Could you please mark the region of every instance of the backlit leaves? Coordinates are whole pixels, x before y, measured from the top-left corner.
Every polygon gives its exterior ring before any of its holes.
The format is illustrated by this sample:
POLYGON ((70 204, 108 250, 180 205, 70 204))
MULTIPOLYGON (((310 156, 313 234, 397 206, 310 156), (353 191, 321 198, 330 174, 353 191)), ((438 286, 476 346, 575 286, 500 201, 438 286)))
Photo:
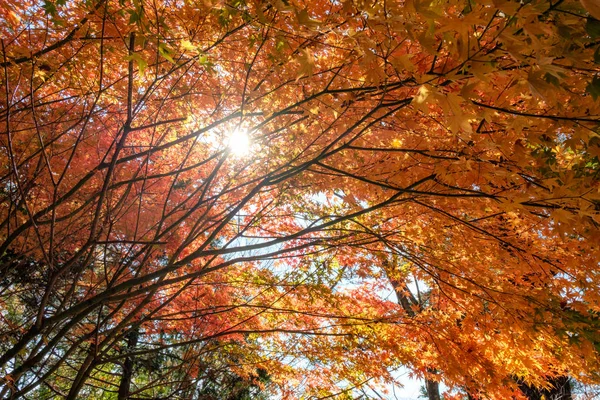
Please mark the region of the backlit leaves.
POLYGON ((194 387, 218 397, 239 393, 289 398, 347 395, 357 397, 364 383, 390 385, 394 370, 404 365, 417 377, 441 378, 446 385, 482 398, 506 399, 518 393, 515 378, 542 387, 553 377, 567 374, 587 383, 598 383, 597 331, 599 235, 598 136, 599 96, 597 21, 584 14, 579 2, 449 1, 248 1, 165 2, 108 0, 99 2, 13 2, 0 5, 1 57, 0 248, 2 252, 0 358, 7 396, 43 398, 50 389, 68 398, 99 398, 122 387, 126 365, 134 364, 130 388, 140 398, 190 397, 194 387), (237 157, 230 142, 233 132, 248 132, 249 153, 237 157))

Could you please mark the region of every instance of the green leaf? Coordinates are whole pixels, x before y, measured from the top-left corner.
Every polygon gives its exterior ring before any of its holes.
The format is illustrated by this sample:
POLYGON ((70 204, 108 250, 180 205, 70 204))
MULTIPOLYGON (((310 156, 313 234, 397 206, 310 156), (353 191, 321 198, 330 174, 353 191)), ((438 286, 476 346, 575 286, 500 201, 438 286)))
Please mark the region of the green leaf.
POLYGON ((285 47, 286 44, 284 40, 280 39, 278 39, 276 43, 276 48, 274 49, 278 52, 281 52, 285 47))
POLYGON ((214 63, 212 63, 206 54, 202 54, 202 53, 198 55, 198 58, 199 64, 203 66, 208 72, 212 72, 213 71, 214 63))
POLYGON ((140 16, 136 11, 132 10, 128 10, 128 11, 130 14, 129 24, 133 24, 139 21, 140 20, 140 16))
POLYGON ((600 64, 600 47, 599 45, 595 51, 594 56, 594 62, 598 64, 600 64))
POLYGON ((162 57, 166 59, 170 62, 174 64, 176 63, 172 57, 172 52, 167 46, 165 43, 160 43, 158 47, 159 53, 162 57))
POLYGON ((57 9, 55 3, 49 0, 44 0, 42 7, 44 8, 46 14, 53 15, 54 15, 57 13, 57 9))
POLYGON ((473 10, 473 6, 476 5, 475 1, 473 0, 467 0, 464 9, 462 10, 462 14, 465 15, 466 15, 472 12, 473 10))
POLYGON ((592 96, 594 100, 597 100, 600 95, 600 78, 596 75, 591 82, 590 82, 586 88, 586 91, 592 96))
POLYGON ((586 32, 594 39, 600 37, 600 21, 595 19, 591 17, 588 17, 587 20, 585 27, 586 32))
POLYGON ((132 60, 135 61, 138 66, 139 72, 142 75, 144 75, 145 70, 148 64, 147 63, 141 56, 139 53, 134 53, 126 57, 127 62, 132 60))
POLYGON ((560 82, 558 78, 552 74, 546 73, 544 76, 544 80, 549 83, 555 86, 560 86, 560 82))

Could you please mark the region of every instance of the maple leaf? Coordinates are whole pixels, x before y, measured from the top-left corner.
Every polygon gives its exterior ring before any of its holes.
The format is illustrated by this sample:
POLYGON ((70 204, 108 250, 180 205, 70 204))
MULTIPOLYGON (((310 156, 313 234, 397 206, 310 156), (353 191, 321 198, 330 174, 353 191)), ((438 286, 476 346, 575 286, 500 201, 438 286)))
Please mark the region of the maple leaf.
POLYGON ((600 384, 598 347, 600 203, 598 134, 600 81, 598 74, 598 22, 590 2, 507 1, 475 2, 408 0, 404 2, 234 1, 169 2, 100 0, 79 2, 14 0, 0 3, 0 124, 0 315, 2 394, 9 398, 141 397, 282 398, 361 397, 367 389, 388 388, 400 366, 426 381, 429 399, 439 398, 440 381, 466 396, 496 399, 553 396, 552 387, 569 388, 569 377, 593 384, 600 384))

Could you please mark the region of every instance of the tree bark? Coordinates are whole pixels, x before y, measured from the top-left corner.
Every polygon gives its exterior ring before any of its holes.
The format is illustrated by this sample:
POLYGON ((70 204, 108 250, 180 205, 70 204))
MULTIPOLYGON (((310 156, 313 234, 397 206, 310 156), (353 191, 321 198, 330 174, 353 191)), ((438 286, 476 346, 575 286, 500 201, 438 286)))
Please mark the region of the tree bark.
MULTIPOLYGON (((388 278, 396 294, 399 303, 407 314, 411 317, 415 317, 416 313, 412 306, 420 306, 418 301, 405 285, 388 278)), ((428 398, 428 400, 441 400, 439 388, 439 384, 437 381, 425 378, 425 386, 428 398)), ((431 369, 427 372, 433 373, 437 373, 435 369, 431 369)))
POLYGON ((91 347, 85 360, 81 366, 79 371, 73 383, 65 400, 76 400, 79 396, 79 392, 83 386, 89 375, 94 367, 94 363, 96 359, 96 355, 93 349, 91 347))
POLYGON ((428 400, 441 400, 440 392, 439 391, 439 383, 436 381, 428 379, 425 380, 426 384, 426 390, 428 398, 428 400))
MULTIPOLYGON (((131 380, 133 375, 134 361, 133 357, 127 356, 123 363, 123 371, 118 391, 118 400, 124 400, 128 399, 130 391, 131 380)), ((130 352, 136 348, 139 336, 139 328, 136 328, 128 334, 127 345, 127 351, 130 352)))

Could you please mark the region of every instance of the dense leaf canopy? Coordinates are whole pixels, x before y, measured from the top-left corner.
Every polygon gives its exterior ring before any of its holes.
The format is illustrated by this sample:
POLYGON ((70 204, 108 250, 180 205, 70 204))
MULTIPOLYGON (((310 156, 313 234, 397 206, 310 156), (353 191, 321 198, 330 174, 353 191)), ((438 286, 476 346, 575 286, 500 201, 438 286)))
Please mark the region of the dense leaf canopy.
POLYGON ((0 3, 0 352, 1 398, 235 399, 356 397, 365 387, 388 386, 401 366, 428 380, 439 380, 472 398, 519 399, 518 381, 542 388, 558 377, 568 376, 587 384, 600 383, 600 181, 600 26, 593 3, 568 0, 230 0, 7 0, 0 3))

